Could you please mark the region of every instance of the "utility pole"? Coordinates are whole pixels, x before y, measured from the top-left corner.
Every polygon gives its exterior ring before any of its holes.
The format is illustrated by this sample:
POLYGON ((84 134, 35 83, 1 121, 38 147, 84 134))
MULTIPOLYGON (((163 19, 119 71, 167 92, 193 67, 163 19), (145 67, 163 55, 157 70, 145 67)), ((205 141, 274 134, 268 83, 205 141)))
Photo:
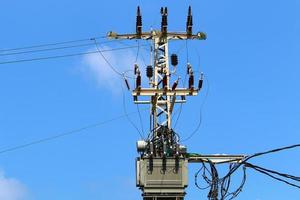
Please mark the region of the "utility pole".
MULTIPOLYGON (((186 147, 180 143, 178 135, 172 128, 172 115, 175 104, 179 104, 186 103, 186 96, 196 96, 201 90, 203 83, 203 77, 202 73, 196 85, 194 79, 194 73, 191 65, 187 62, 188 87, 179 86, 179 77, 171 83, 174 74, 175 74, 178 61, 177 55, 173 54, 169 57, 168 46, 169 40, 205 40, 206 36, 203 32, 193 33, 193 20, 191 7, 189 7, 187 16, 186 29, 184 32, 168 32, 168 12, 167 7, 161 8, 161 29, 148 32, 142 32, 142 18, 140 9, 138 6, 136 21, 136 33, 130 34, 120 34, 113 32, 109 32, 108 37, 112 39, 147 40, 152 41, 153 47, 153 63, 147 66, 146 75, 149 81, 149 87, 142 87, 142 76, 138 64, 134 65, 135 83, 135 87, 132 92, 133 98, 135 104, 150 104, 150 132, 148 138, 137 142, 137 151, 141 154, 136 160, 136 184, 142 192, 143 200, 183 200, 185 195, 185 189, 188 185, 188 163, 207 162, 218 163, 233 162, 237 162, 245 157, 242 155, 189 155, 186 147), (170 71, 170 58, 173 69, 170 71)), ((218 191, 213 191, 211 200, 218 200, 218 191)), ((127 79, 126 84, 128 85, 127 79)))

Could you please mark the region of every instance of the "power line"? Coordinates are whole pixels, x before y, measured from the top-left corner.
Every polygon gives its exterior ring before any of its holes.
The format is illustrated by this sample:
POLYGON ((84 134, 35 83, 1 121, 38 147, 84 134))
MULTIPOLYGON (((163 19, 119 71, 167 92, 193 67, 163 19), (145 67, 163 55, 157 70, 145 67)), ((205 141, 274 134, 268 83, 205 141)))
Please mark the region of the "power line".
POLYGON ((299 148, 300 146, 300 144, 294 144, 296 145, 292 145, 280 148, 274 149, 267 151, 256 153, 246 157, 240 162, 234 165, 234 167, 221 179, 225 179, 230 176, 240 167, 246 163, 247 163, 247 161, 253 158, 268 154, 269 154, 282 151, 295 148, 299 148))
POLYGON ((274 179, 281 182, 285 183, 289 185, 297 188, 300 189, 300 185, 297 185, 281 178, 275 176, 274 174, 275 174, 282 177, 289 179, 291 179, 295 181, 300 182, 300 177, 296 177, 291 175, 281 173, 271 170, 260 167, 246 162, 245 165, 245 166, 253 169, 274 179))
POLYGON ((82 42, 86 41, 90 41, 95 38, 98 39, 106 38, 108 36, 102 36, 98 37, 86 38, 84 39, 72 40, 60 42, 51 43, 35 45, 22 47, 13 48, 5 49, 0 49, 0 52, 14 51, 19 50, 28 49, 44 47, 48 46, 52 46, 66 44, 82 42))
POLYGON ((88 129, 94 128, 111 122, 114 121, 121 119, 128 116, 129 115, 137 114, 137 112, 130 112, 132 113, 127 113, 124 115, 120 115, 116 117, 106 120, 96 123, 84 126, 80 128, 74 129, 69 131, 43 138, 31 141, 31 142, 26 143, 8 148, 6 149, 0 150, 0 154, 3 154, 9 152, 14 151, 25 148, 35 145, 58 139, 62 137, 63 137, 77 133, 84 131, 88 129))
POLYGON ((15 55, 24 54, 33 53, 40 52, 49 51, 58 50, 71 48, 82 47, 94 45, 91 43, 85 43, 87 44, 83 44, 77 45, 67 46, 52 48, 40 49, 36 50, 24 51, 19 52, 7 53, 0 54, 0 56, 6 56, 15 55))
MULTIPOLYGON (((59 47, 52 48, 48 48, 33 50, 26 51, 22 51, 10 53, 4 53, 0 54, 0 56, 9 56, 13 55, 26 54, 40 52, 50 51, 57 50, 67 49, 79 47, 91 46, 93 45, 94 47, 94 43, 90 43, 92 42, 88 43, 76 45, 72 45, 59 47)), ((110 41, 101 42, 101 44, 105 44, 115 42, 117 41, 112 40, 110 41)), ((127 47, 129 46, 131 45, 127 45, 127 47)))
MULTIPOLYGON (((26 62, 42 60, 55 59, 60 58, 71 57, 84 55, 91 54, 99 53, 98 49, 97 51, 92 51, 84 52, 69 54, 59 55, 53 56, 41 57, 26 59, 15 60, 9 61, 0 62, 0 65, 7 64, 18 63, 22 62, 26 62)), ((132 46, 130 47, 125 47, 115 48, 103 50, 99 51, 102 53, 102 52, 106 52, 120 50, 135 48, 138 46, 132 46)))

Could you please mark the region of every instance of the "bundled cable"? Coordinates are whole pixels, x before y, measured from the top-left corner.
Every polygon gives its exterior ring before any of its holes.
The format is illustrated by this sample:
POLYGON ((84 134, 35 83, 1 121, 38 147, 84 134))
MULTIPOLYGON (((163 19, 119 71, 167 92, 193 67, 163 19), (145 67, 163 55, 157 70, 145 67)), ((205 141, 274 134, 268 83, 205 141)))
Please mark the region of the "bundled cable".
POLYGON ((250 163, 248 161, 253 158, 268 154, 275 153, 282 151, 300 147, 300 144, 296 144, 294 145, 288 146, 267 151, 256 153, 246 157, 242 160, 234 164, 229 164, 229 170, 227 174, 221 178, 219 178, 218 172, 215 166, 216 164, 208 160, 208 164, 210 165, 210 170, 203 161, 202 166, 196 173, 195 176, 195 184, 198 189, 204 190, 210 188, 208 195, 208 200, 224 200, 228 199, 231 200, 237 197, 241 192, 245 184, 246 180, 246 168, 250 168, 254 170, 270 177, 276 180, 284 183, 296 188, 300 188, 300 183, 296 185, 296 182, 300 182, 300 177, 293 175, 288 174, 279 172, 274 170, 264 168, 250 163), (232 176, 241 167, 243 167, 243 177, 239 187, 232 192, 229 192, 232 176), (208 184, 204 187, 199 186, 198 180, 200 172, 202 172, 202 176, 203 180, 208 184))
POLYGON ((278 181, 285 183, 289 185, 300 189, 300 185, 295 184, 285 179, 287 179, 292 180, 298 182, 300 182, 300 177, 295 176, 283 173, 278 172, 273 170, 268 169, 254 165, 247 162, 246 162, 243 164, 247 167, 255 170, 272 178, 278 181))

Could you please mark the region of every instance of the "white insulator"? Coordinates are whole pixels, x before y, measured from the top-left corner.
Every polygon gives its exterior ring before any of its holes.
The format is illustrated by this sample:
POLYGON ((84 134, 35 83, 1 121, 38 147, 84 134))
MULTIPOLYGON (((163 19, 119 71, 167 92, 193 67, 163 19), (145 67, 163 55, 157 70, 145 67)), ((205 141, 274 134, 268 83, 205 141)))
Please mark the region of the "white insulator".
POLYGON ((139 140, 138 142, 137 140, 137 151, 140 152, 144 152, 146 150, 147 142, 143 140, 139 140))
POLYGON ((186 146, 182 145, 180 145, 179 148, 180 153, 187 153, 187 149, 186 146))

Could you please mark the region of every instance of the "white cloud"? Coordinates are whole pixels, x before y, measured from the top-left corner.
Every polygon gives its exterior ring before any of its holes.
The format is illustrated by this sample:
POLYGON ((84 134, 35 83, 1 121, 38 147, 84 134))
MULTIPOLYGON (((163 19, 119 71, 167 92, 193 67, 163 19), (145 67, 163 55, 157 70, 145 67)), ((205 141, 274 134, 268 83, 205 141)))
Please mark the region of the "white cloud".
MULTIPOLYGON (((83 63, 81 71, 94 79, 99 87, 106 89, 114 93, 121 91, 121 84, 125 85, 122 77, 117 74, 107 63, 100 54, 97 53, 93 54, 89 54, 83 57, 83 63)), ((125 50, 120 51, 111 51, 103 52, 103 54, 108 61, 118 72, 122 73, 129 70, 133 70, 136 57, 136 53, 132 50, 125 50)), ((102 49, 110 49, 113 47, 103 46, 102 45, 102 49)), ((140 61, 138 59, 138 63, 142 71, 143 66, 142 66, 140 61)), ((128 72, 128 76, 133 76, 133 72, 132 71, 128 72)), ((89 50, 94 51, 95 49, 89 50)))
POLYGON ((25 197, 27 192, 25 186, 19 181, 13 178, 9 178, 5 176, 4 172, 0 170, 0 199, 3 200, 23 200, 25 197))

